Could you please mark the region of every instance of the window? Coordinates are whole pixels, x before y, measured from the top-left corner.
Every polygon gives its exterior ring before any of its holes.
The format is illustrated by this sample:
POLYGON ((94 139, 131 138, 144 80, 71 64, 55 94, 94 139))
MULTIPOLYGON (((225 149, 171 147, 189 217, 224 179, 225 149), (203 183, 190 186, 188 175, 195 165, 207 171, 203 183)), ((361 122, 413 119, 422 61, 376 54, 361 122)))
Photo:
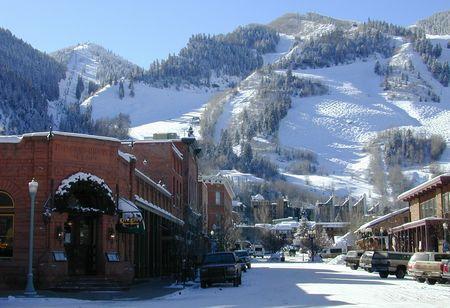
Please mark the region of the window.
POLYGON ((215 194, 215 201, 216 205, 221 205, 221 195, 220 191, 216 191, 215 194))
POLYGON ((443 209, 443 215, 441 215, 445 218, 450 218, 450 193, 448 192, 444 193, 443 196, 442 205, 443 209))
POLYGON ((10 195, 7 193, 3 191, 0 191, 0 208, 10 208, 14 207, 13 201, 10 195))
MULTIPOLYGON (((14 216, 13 212, 9 213, 4 213, 0 214, 0 258, 11 258, 13 255, 13 250, 14 228, 14 216)), ((4 191, 0 191, 0 209, 9 209, 13 210, 14 204, 12 197, 8 193, 4 191)))
POLYGON ((14 228, 14 214, 0 214, 0 258, 11 258, 13 254, 13 248, 14 228))
POLYGON ((421 219, 423 218, 432 217, 436 216, 436 205, 435 198, 430 199, 420 204, 420 215, 421 219))

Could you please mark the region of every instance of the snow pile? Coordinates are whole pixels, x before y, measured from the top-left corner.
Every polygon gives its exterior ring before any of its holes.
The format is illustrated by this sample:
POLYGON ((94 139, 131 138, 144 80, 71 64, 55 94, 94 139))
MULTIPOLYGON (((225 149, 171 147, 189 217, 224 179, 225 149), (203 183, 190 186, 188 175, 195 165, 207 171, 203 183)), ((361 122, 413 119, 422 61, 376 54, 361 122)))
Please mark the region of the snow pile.
POLYGON ((343 255, 339 255, 331 260, 327 262, 327 264, 334 265, 345 265, 345 255, 341 254, 343 255))

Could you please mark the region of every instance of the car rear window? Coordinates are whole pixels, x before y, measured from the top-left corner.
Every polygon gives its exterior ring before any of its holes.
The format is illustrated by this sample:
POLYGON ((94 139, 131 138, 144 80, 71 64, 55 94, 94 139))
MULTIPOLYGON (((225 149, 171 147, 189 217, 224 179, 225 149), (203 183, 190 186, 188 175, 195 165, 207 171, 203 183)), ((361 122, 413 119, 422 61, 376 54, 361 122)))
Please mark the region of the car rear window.
POLYGON ((206 255, 204 258, 203 263, 206 264, 218 264, 231 263, 235 263, 235 259, 233 254, 231 253, 226 253, 222 254, 214 254, 206 255))
POLYGON ((427 254, 422 254, 424 253, 418 254, 417 253, 413 255, 410 260, 413 261, 429 261, 429 255, 427 254))
POLYGON ((330 253, 342 253, 342 249, 338 248, 340 249, 330 249, 330 253))
POLYGON ((450 254, 435 254, 434 258, 436 262, 437 261, 440 261, 444 259, 450 259, 450 254))
POLYGON ((239 257, 248 256, 248 252, 246 251, 235 251, 235 254, 239 257))
POLYGON ((262 248, 255 248, 255 251, 262 251, 262 248))

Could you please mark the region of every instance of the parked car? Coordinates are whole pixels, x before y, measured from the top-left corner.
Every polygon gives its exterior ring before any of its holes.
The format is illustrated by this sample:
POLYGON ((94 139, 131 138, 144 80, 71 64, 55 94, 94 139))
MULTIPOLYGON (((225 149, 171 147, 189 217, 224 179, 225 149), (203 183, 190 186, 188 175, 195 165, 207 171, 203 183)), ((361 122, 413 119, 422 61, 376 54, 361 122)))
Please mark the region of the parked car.
POLYGON ((265 252, 265 250, 263 246, 261 245, 254 245, 253 248, 253 255, 255 258, 258 257, 264 258, 265 252))
POLYGON ((241 263, 241 269, 245 272, 246 270, 251 268, 251 263, 250 256, 247 250, 236 250, 234 252, 238 258, 240 263, 241 263))
POLYGON ((343 252, 342 248, 325 248, 327 249, 323 249, 319 254, 320 257, 323 258, 334 258, 338 256, 339 255, 343 254, 343 252))
POLYGON ((270 255, 269 262, 285 262, 285 256, 283 251, 279 251, 270 255))
POLYGON ((411 253, 400 252, 386 251, 367 251, 361 256, 359 266, 367 271, 372 272, 378 272, 381 279, 382 278, 387 278, 389 274, 394 275, 399 279, 404 278, 407 270, 407 266, 410 259, 413 254, 411 253))
POLYGON ((214 253, 208 254, 204 256, 200 270, 200 274, 201 288, 205 288, 209 286, 213 283, 228 282, 232 283, 236 287, 241 284, 241 265, 238 261, 238 257, 232 252, 222 252, 218 253, 214 253))
POLYGON ((363 250, 355 250, 351 251, 348 251, 345 257, 346 266, 349 267, 354 270, 357 270, 359 266, 360 260, 361 257, 364 252, 363 250))
POLYGON ((417 281, 422 283, 426 281, 428 284, 433 285, 437 282, 443 283, 447 282, 445 278, 442 278, 441 261, 444 259, 450 259, 450 254, 446 253, 428 252, 416 252, 411 258, 408 264, 408 274, 417 280, 417 281))

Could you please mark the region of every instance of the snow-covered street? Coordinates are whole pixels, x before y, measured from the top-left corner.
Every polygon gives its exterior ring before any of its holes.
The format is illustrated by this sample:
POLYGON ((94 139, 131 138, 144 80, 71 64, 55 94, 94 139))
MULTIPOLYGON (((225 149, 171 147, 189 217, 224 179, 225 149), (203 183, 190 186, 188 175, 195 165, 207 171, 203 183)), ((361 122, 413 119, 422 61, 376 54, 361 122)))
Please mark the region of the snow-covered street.
POLYGON ((33 299, 19 298, 0 299, 0 307, 59 307, 63 305, 67 307, 98 307, 107 305, 117 307, 267 307, 295 307, 356 305, 362 307, 410 307, 415 304, 424 307, 450 307, 450 285, 434 285, 420 284, 409 278, 399 280, 391 276, 387 279, 380 279, 377 274, 370 274, 361 270, 353 271, 342 265, 333 265, 322 263, 275 263, 261 262, 252 264, 252 269, 243 274, 243 283, 240 287, 236 288, 231 285, 215 285, 207 289, 201 289, 198 285, 182 290, 175 290, 172 294, 153 300, 140 300, 133 298, 123 301, 86 301, 70 299, 44 298, 33 299))

